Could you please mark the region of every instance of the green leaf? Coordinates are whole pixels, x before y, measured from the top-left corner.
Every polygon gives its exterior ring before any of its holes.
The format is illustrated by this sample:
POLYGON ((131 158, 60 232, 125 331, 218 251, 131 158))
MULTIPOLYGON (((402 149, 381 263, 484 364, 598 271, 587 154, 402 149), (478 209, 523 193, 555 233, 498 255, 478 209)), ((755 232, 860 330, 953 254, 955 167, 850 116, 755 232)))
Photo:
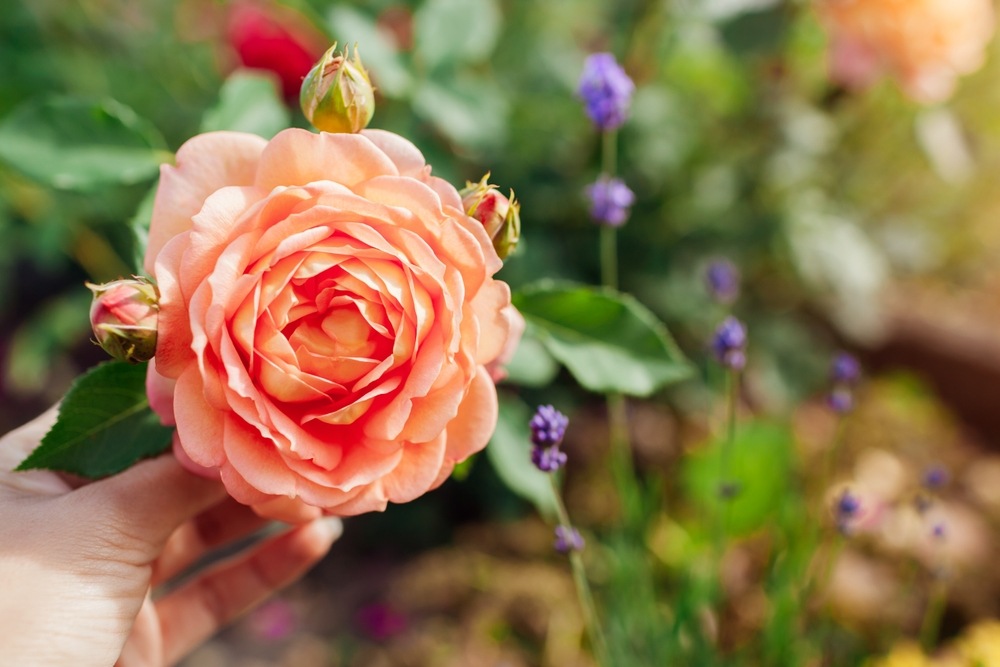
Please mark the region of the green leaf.
POLYGON ((543 387, 552 382, 559 370, 558 364, 539 339, 530 333, 526 331, 519 343, 513 358, 506 366, 507 376, 504 381, 513 384, 531 387, 543 387))
POLYGON ((740 535, 749 533, 764 525, 777 515, 782 503, 788 501, 787 493, 793 452, 793 441, 788 425, 760 421, 741 424, 728 454, 726 472, 722 470, 723 441, 719 439, 685 459, 682 477, 691 498, 705 510, 700 516, 712 516, 710 526, 719 521, 719 512, 723 513, 727 534, 740 535), (737 496, 728 500, 722 500, 718 491, 723 482, 736 484, 737 496))
POLYGON ((481 62, 489 56, 495 47, 500 34, 502 15, 496 0, 427 0, 414 14, 414 27, 415 55, 427 69, 432 70, 443 65, 465 62, 481 62))
POLYGON ((405 95, 412 87, 412 76, 401 58, 394 42, 379 29, 372 17, 352 7, 340 4, 330 10, 328 23, 331 33, 343 47, 358 45, 362 61, 370 72, 378 92, 390 98, 397 98, 405 95))
POLYGON ((665 326, 647 309, 631 296, 606 289, 580 285, 547 282, 523 289, 514 295, 513 303, 524 316, 532 333, 538 336, 551 354, 565 365, 583 387, 596 392, 646 396, 664 386, 687 378, 691 372, 690 366, 676 346, 665 326))
POLYGON ((529 422, 532 416, 532 410, 521 401, 501 393, 499 405, 499 420, 492 439, 486 449, 487 457, 500 478, 511 491, 533 503, 541 514, 547 517, 555 516, 555 501, 549 477, 534 466, 530 459, 531 446, 529 422))
POLYGON ((153 178, 158 172, 160 164, 172 158, 159 134, 153 126, 139 117, 129 108, 112 100, 89 101, 65 97, 51 97, 21 104, 0 123, 0 158, 29 177, 53 188, 86 192, 113 185, 140 183, 153 178))
POLYGON ((162 426, 158 418, 150 409, 145 390, 146 365, 132 365, 122 362, 107 362, 94 368, 76 381, 60 405, 58 419, 37 448, 18 466, 17 470, 45 469, 62 471, 90 478, 97 478, 121 472, 142 459, 162 453, 170 446, 173 429, 162 426))
POLYGON ((423 119, 434 125, 444 136, 468 149, 485 150, 503 145, 506 139, 509 107, 507 96, 503 88, 486 77, 450 77, 439 81, 428 79, 421 82, 414 91, 412 103, 414 112, 423 119))
POLYGON ((291 118, 289 111, 278 95, 277 85, 273 77, 257 72, 242 70, 232 73, 222 86, 218 103, 204 115, 201 125, 201 132, 225 130, 253 133, 268 139, 289 126, 291 118))
POLYGON ((780 51, 787 36, 790 25, 789 10, 783 6, 742 13, 722 23, 719 28, 723 40, 730 50, 739 56, 764 55, 780 51))

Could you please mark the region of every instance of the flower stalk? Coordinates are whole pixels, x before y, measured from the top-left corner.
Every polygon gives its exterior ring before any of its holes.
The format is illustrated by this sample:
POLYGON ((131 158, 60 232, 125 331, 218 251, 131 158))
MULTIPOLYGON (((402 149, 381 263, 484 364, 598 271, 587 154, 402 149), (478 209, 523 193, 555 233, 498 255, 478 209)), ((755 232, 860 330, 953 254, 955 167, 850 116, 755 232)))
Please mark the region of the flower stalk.
MULTIPOLYGON (((568 554, 573 578, 577 593, 584 615, 589 637, 599 664, 603 667, 611 667, 607 645, 597 612, 596 606, 586 573, 580 549, 569 549, 568 554)), ((559 525, 571 529, 572 524, 569 517, 568 512, 562 499, 559 487, 554 475, 550 475, 549 480, 555 504, 559 525)))

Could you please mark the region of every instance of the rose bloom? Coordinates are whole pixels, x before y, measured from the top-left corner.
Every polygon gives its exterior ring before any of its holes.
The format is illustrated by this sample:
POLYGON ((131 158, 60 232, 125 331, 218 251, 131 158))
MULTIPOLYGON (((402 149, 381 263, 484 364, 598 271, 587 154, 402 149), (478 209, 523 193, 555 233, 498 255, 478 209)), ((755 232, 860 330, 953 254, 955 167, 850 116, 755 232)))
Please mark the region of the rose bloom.
POLYGON ((986 46, 993 34, 995 21, 991 0, 818 0, 818 11, 831 36, 831 73, 834 79, 851 88, 861 88, 871 84, 883 69, 897 78, 907 95, 919 102, 943 101, 953 92, 957 77, 977 70, 984 62, 986 46))
POLYGON ((497 422, 497 393, 486 367, 505 352, 513 319, 508 285, 491 277, 502 265, 482 225, 465 214, 457 189, 432 175, 420 152, 407 140, 386 131, 369 130, 359 134, 325 134, 290 128, 268 142, 249 134, 222 132, 199 135, 180 147, 175 165, 162 167, 144 266, 156 279, 161 294, 157 350, 148 378, 149 401, 164 423, 176 425, 174 452, 190 469, 217 472, 233 497, 269 516, 303 519, 323 511, 343 515, 384 509, 388 502, 406 502, 441 484, 456 464, 485 446, 497 422))

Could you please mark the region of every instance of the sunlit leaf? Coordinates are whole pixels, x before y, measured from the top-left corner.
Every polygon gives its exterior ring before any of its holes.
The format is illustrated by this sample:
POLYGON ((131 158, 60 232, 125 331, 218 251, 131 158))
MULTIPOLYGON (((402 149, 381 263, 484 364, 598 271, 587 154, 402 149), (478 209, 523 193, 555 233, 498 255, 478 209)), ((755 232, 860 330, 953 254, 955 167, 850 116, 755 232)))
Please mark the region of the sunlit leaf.
POLYGON ((429 70, 443 65, 460 62, 477 62, 485 59, 493 51, 500 34, 502 15, 496 0, 427 0, 414 14, 415 54, 429 70))
POLYGON ((233 73, 222 86, 217 105, 208 111, 202 119, 201 131, 229 130, 256 134, 268 139, 289 126, 290 120, 290 112, 279 96, 277 82, 273 77, 260 73, 243 70, 233 73))
POLYGON ((113 185, 138 183, 153 178, 158 172, 160 164, 173 158, 154 127, 129 108, 113 100, 92 101, 66 97, 51 97, 41 100, 30 101, 18 107, 0 123, 0 158, 29 177, 53 188, 80 191, 90 191, 113 185))
POLYGON ((757 421, 739 425, 734 443, 728 446, 729 451, 724 453, 725 442, 720 438, 687 458, 683 468, 683 481, 690 495, 719 526, 724 522, 726 534, 739 535, 753 531, 773 519, 786 497, 793 453, 792 438, 788 425, 757 421), (720 492, 722 485, 727 485, 735 493, 730 499, 722 499, 720 492))
POLYGON ((388 97, 399 97, 407 93, 412 85, 412 76, 401 58, 394 42, 381 31, 370 16, 352 7, 341 4, 330 9, 328 22, 331 33, 341 46, 353 48, 357 45, 363 62, 372 75, 373 81, 379 93, 388 97))
POLYGON ((559 368, 558 364, 539 339, 525 331, 512 359, 506 366, 507 376, 505 381, 513 384, 534 387, 540 387, 549 384, 557 375, 559 368))
POLYGON ((525 318, 533 334, 538 336, 551 354, 566 366, 580 384, 591 391, 645 396, 668 384, 685 379, 691 372, 690 366, 677 348, 665 326, 647 309, 631 296, 610 290, 586 286, 548 282, 527 288, 515 293, 513 301, 525 318))

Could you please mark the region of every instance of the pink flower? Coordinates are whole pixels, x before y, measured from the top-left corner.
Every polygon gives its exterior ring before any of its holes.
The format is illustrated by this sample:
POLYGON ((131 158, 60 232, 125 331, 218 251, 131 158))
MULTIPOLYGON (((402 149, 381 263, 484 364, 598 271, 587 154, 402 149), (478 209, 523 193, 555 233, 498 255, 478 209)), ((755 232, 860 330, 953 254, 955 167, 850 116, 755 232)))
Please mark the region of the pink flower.
POLYGON ((818 0, 818 11, 831 36, 831 76, 847 87, 861 88, 871 84, 880 70, 886 70, 897 79, 908 96, 924 103, 943 101, 954 91, 957 77, 974 72, 984 63, 986 45, 992 37, 995 24, 994 10, 990 0, 818 0))
POLYGON ((94 296, 90 312, 91 325, 98 344, 114 358, 133 363, 146 361, 153 357, 156 347, 158 311, 156 288, 144 278, 122 279, 99 285, 87 283, 94 296))
POLYGON ((478 184, 467 182, 466 187, 459 193, 462 198, 466 213, 480 222, 493 241, 493 245, 501 259, 506 258, 517 246, 520 236, 520 207, 511 191, 509 197, 501 194, 497 187, 488 182, 490 174, 486 173, 478 184))
POLYGON ((160 288, 159 340, 148 384, 151 404, 166 424, 176 423, 175 453, 191 467, 217 471, 232 496, 267 515, 305 518, 302 504, 341 515, 384 509, 388 502, 406 502, 443 483, 456 463, 485 446, 498 418, 496 390, 485 367, 502 354, 511 328, 509 287, 491 277, 502 265, 481 224, 466 215, 456 189, 432 175, 420 152, 403 137, 373 129, 359 134, 316 134, 292 128, 267 141, 248 134, 221 132, 196 136, 177 151, 177 166, 162 167, 145 264, 160 288))

